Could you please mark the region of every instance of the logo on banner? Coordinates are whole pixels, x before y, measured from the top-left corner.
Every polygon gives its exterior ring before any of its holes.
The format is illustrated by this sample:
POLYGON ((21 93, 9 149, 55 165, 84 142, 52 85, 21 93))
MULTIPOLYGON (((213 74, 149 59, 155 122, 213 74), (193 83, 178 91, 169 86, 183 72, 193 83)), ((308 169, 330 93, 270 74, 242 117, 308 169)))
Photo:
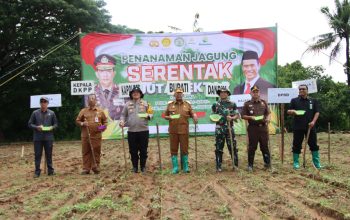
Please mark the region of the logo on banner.
POLYGON ((174 40, 174 44, 179 47, 180 47, 184 46, 185 42, 183 38, 181 37, 179 37, 174 40))
POLYGON ((209 43, 209 40, 207 36, 204 36, 202 39, 201 43, 198 44, 201 45, 211 45, 213 44, 209 43))
POLYGON ((195 39, 194 38, 190 38, 188 42, 189 45, 194 45, 195 43, 195 39))
POLYGON ((163 38, 162 41, 162 45, 165 47, 169 47, 171 43, 171 39, 169 38, 163 38))
POLYGON ((149 46, 152 47, 159 47, 159 42, 156 40, 152 40, 149 42, 149 46))

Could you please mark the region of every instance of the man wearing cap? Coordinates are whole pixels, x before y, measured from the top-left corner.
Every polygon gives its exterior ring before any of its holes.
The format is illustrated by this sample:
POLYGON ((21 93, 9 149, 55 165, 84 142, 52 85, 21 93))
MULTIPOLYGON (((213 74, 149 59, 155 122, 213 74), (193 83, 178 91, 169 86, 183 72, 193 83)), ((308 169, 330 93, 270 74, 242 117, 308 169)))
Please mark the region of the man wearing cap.
POLYGON ((189 134, 189 124, 188 119, 192 118, 195 125, 198 121, 197 115, 194 112, 191 105, 188 101, 183 100, 183 91, 181 88, 177 88, 174 93, 175 101, 169 101, 165 113, 165 119, 169 121, 169 127, 170 147, 172 164, 173 168, 172 173, 175 174, 179 172, 177 155, 178 155, 179 144, 180 144, 181 158, 183 170, 185 173, 189 173, 188 156, 189 134))
POLYGON ((121 116, 119 125, 121 127, 128 126, 128 138, 129 150, 133 167, 133 172, 136 173, 138 172, 138 164, 140 160, 140 165, 141 171, 143 174, 146 170, 147 150, 148 146, 149 134, 148 121, 152 118, 153 114, 153 110, 151 106, 147 101, 143 100, 144 95, 140 88, 136 87, 129 92, 130 99, 125 105, 121 116))
POLYGON ((240 118, 237 111, 237 107, 235 103, 229 100, 229 96, 231 95, 230 91, 226 88, 221 88, 216 91, 220 98, 220 100, 212 105, 212 111, 214 114, 218 114, 222 116, 219 121, 216 122, 215 137, 215 142, 216 140, 215 146, 216 168, 217 172, 221 172, 222 158, 225 141, 231 157, 232 159, 232 149, 228 125, 228 120, 231 128, 232 142, 233 143, 234 165, 238 167, 238 154, 233 125, 233 120, 240 118))
POLYGON ((270 121, 270 110, 268 106, 266 101, 260 98, 260 92, 259 87, 255 85, 252 87, 251 92, 252 99, 244 103, 242 114, 242 118, 248 121, 249 125, 248 126, 248 135, 249 139, 248 156, 248 171, 253 171, 254 158, 258 143, 260 143, 260 149, 262 153, 264 162, 264 168, 271 168, 270 154, 268 146, 268 137, 269 139, 268 130, 268 125, 270 121))
POLYGON ((276 86, 261 78, 261 77, 259 73, 260 67, 259 58, 257 52, 253 51, 246 51, 243 53, 242 60, 242 70, 245 76, 245 82, 239 85, 234 88, 233 94, 250 94, 251 90, 251 88, 255 85, 259 87, 260 89, 261 98, 265 100, 267 100, 267 94, 268 88, 273 88, 276 86))
MULTIPOLYGON (((95 90, 97 106, 101 107, 103 109, 108 109, 108 117, 113 120, 119 120, 122 112, 125 101, 119 97, 119 88, 113 81, 115 74, 115 67, 116 61, 114 57, 107 54, 101 54, 95 58, 94 63, 96 67, 96 76, 98 80, 98 84, 95 86, 95 90)), ((88 106, 88 102, 87 97, 85 101, 86 106, 88 106)))
POLYGON ((100 166, 101 147, 102 137, 101 133, 106 129, 107 123, 107 118, 103 110, 97 107, 96 106, 96 95, 91 93, 88 97, 88 102, 89 106, 82 109, 79 113, 76 119, 76 124, 81 127, 82 152, 83 162, 83 168, 82 175, 89 174, 91 169, 97 175, 100 171, 100 166))
POLYGON ((54 138, 53 131, 58 127, 56 115, 52 110, 48 109, 49 99, 46 97, 40 97, 40 109, 34 110, 28 122, 29 128, 33 129, 34 152, 35 154, 35 170, 34 177, 36 178, 40 176, 41 171, 40 166, 42 155, 43 147, 45 151, 46 162, 45 166, 47 166, 48 172, 48 176, 55 175, 55 174, 52 162, 52 156, 53 142, 54 138))
POLYGON ((308 128, 310 128, 310 132, 308 142, 312 156, 313 163, 317 169, 321 168, 319 153, 319 147, 317 144, 317 136, 315 126, 319 116, 319 105, 317 100, 313 99, 308 96, 308 85, 299 85, 299 96, 291 100, 290 106, 287 114, 294 116, 293 125, 293 165, 294 169, 299 169, 299 154, 301 153, 302 143, 304 138, 307 134, 308 128))

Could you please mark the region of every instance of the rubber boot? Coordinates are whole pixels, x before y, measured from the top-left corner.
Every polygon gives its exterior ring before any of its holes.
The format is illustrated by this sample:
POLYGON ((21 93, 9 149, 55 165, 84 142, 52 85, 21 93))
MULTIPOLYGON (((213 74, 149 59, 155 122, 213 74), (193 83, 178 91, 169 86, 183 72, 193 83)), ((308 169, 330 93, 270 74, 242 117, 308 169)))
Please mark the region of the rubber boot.
POLYGON ((238 166, 238 151, 236 148, 234 151, 234 164, 237 168, 238 166))
POLYGON ((216 170, 217 172, 221 172, 222 170, 221 166, 222 164, 222 153, 220 152, 215 152, 216 160, 216 170))
POLYGON ((179 171, 178 164, 178 160, 177 155, 174 155, 171 157, 172 161, 173 170, 172 168, 172 174, 177 174, 179 171))
POLYGON ((312 151, 312 159, 313 163, 317 169, 320 169, 321 167, 320 160, 319 151, 312 151))
POLYGON ((299 161, 299 154, 295 153, 293 153, 293 168, 295 169, 299 169, 300 168, 299 161))
POLYGON ((182 156, 183 168, 183 172, 188 173, 190 172, 189 168, 188 159, 188 155, 184 155, 182 156))

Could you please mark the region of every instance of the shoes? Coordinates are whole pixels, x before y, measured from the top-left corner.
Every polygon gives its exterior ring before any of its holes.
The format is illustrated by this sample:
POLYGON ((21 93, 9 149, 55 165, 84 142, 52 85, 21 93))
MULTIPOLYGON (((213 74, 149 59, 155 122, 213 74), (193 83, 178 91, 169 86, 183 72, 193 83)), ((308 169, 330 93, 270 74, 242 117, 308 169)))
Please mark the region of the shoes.
POLYGON ((253 172, 253 167, 252 166, 248 166, 247 171, 249 172, 253 172))
POLYGON ((145 167, 141 167, 141 171, 142 173, 146 173, 146 168, 145 167))
POLYGON ((33 178, 39 178, 40 176, 40 174, 34 174, 33 178))
POLYGON ((98 170, 93 170, 94 174, 99 174, 101 172, 98 170))
POLYGON ((266 164, 265 162, 264 167, 266 169, 271 169, 271 164, 266 164))
POLYGON ((81 172, 81 175, 86 175, 90 174, 90 172, 85 170, 81 172))
POLYGON ((138 168, 137 167, 133 167, 133 171, 134 173, 138 173, 138 168))
POLYGON ((48 173, 48 176, 55 176, 57 174, 55 172, 52 172, 48 173))
POLYGON ((222 169, 221 168, 217 168, 216 171, 218 172, 222 172, 222 169))

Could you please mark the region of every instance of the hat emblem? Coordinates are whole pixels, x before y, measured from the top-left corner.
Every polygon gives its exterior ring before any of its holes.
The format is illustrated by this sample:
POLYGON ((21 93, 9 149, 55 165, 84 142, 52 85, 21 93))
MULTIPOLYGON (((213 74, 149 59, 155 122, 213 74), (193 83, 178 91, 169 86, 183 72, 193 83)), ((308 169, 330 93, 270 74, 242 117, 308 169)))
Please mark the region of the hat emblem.
POLYGON ((108 58, 105 56, 104 55, 101 59, 101 63, 104 63, 105 64, 109 62, 108 58))

